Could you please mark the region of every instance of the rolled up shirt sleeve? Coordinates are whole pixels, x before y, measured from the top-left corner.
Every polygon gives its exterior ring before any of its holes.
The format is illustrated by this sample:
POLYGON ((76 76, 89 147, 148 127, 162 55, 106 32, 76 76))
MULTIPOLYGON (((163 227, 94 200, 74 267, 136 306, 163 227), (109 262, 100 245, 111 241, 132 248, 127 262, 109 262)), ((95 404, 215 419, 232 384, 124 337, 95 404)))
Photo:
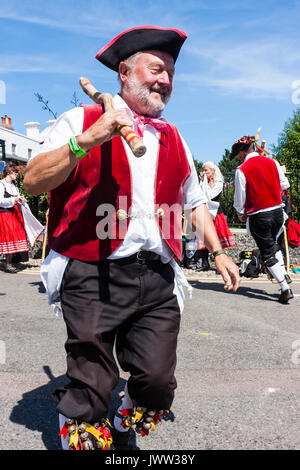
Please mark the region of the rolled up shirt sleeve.
POLYGON ((69 141, 70 137, 80 135, 82 131, 84 112, 83 107, 78 107, 69 110, 62 114, 52 126, 49 130, 45 137, 44 141, 40 143, 40 147, 38 151, 31 158, 31 160, 41 153, 45 153, 56 149, 63 146, 69 141))
POLYGON ((238 213, 243 214, 245 209, 246 193, 246 180, 244 174, 241 170, 237 169, 235 175, 235 182, 234 203, 234 207, 238 213))

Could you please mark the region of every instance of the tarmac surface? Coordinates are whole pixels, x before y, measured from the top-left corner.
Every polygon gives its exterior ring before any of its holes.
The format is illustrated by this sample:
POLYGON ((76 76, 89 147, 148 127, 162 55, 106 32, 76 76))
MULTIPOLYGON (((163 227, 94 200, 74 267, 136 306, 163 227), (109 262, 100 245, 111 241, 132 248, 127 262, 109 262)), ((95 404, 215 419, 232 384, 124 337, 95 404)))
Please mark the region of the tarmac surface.
MULTIPOLYGON (((145 450, 300 450, 300 283, 299 276, 294 275, 291 286, 295 296, 287 306, 278 303, 278 286, 264 277, 255 280, 243 279, 237 294, 224 292, 222 278, 213 272, 205 273, 190 273, 186 271, 193 288, 193 300, 187 299, 183 314, 178 344, 178 358, 176 375, 178 386, 169 421, 161 423, 148 437, 137 436, 137 447, 145 450)), ((65 375, 65 358, 64 343, 66 339, 66 332, 63 320, 57 318, 48 304, 37 268, 26 269, 17 274, 0 273, 0 410, 3 433, 0 442, 0 450, 60 450, 59 430, 55 403, 51 397, 51 391, 67 382, 65 375)), ((116 400, 119 392, 125 388, 126 376, 122 371, 118 387, 112 392, 112 405, 116 400)))

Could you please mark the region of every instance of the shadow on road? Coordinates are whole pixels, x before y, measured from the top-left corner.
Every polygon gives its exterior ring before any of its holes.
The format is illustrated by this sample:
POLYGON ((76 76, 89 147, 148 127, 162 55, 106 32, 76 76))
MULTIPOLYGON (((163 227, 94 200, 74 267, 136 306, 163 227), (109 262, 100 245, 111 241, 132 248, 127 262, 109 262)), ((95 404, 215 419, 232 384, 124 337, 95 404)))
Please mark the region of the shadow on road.
MULTIPOLYGON (((239 286, 237 293, 230 292, 225 294, 238 295, 260 300, 265 300, 277 302, 278 300, 279 294, 269 293, 262 289, 252 288, 248 286, 239 286)), ((208 282, 206 283, 202 281, 201 282, 195 281, 189 281, 193 288, 201 290, 219 292, 224 292, 224 285, 221 283, 208 282)))
MULTIPOLYGON (((58 377, 54 377, 49 366, 44 366, 44 370, 49 379, 48 383, 23 394, 22 398, 13 409, 10 416, 11 421, 20 425, 24 426, 28 429, 41 433, 41 438, 45 446, 46 450, 61 450, 61 443, 59 435, 59 431, 58 415, 56 411, 56 404, 52 397, 52 392, 57 388, 65 386, 68 382, 67 376, 63 375, 58 377)), ((116 388, 112 391, 110 408, 115 407, 118 401, 119 393, 124 390, 126 381, 121 378, 116 388)), ((24 448, 18 450, 34 450, 34 445, 24 443, 24 448)), ((35 441, 36 439, 33 435, 35 441)))
POLYGON ((29 283, 30 285, 38 287, 38 292, 41 293, 45 293, 46 291, 46 290, 42 281, 38 281, 40 282, 31 282, 29 283))
MULTIPOLYGON (((15 423, 22 425, 31 430, 40 432, 42 440, 47 450, 56 450, 61 448, 60 444, 58 418, 56 410, 56 405, 51 396, 52 392, 58 387, 64 386, 69 380, 64 376, 54 377, 51 372, 50 368, 48 366, 44 366, 44 370, 49 378, 49 382, 47 384, 32 390, 23 394, 22 398, 13 409, 10 416, 10 420, 15 423)), ((28 450, 32 450, 33 446, 28 442, 28 450)), ((24 441, 24 450, 26 450, 27 446, 24 441)))

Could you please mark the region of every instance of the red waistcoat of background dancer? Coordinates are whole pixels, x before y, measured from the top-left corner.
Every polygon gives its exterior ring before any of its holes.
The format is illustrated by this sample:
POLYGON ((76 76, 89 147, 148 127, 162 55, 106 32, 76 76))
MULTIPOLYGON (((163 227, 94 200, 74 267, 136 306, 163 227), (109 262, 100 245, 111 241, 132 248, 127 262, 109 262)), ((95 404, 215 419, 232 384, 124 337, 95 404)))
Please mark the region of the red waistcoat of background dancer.
POLYGON ((238 168, 244 173, 246 180, 246 190, 245 213, 250 214, 260 210, 279 205, 282 203, 280 183, 278 171, 275 162, 271 159, 267 157, 258 155, 248 159, 238 168))

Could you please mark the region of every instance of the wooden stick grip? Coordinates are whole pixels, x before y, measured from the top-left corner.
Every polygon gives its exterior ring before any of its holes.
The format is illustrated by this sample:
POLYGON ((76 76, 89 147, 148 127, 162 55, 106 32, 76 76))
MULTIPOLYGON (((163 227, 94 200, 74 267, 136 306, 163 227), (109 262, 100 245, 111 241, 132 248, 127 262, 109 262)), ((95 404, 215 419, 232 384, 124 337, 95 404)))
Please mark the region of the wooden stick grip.
MULTIPOLYGON (((81 77, 80 78, 79 82, 83 90, 92 100, 98 104, 103 104, 105 111, 113 109, 113 101, 112 96, 108 93, 100 93, 91 83, 87 78, 81 77)), ((146 147, 138 135, 133 129, 132 127, 127 126, 123 126, 118 129, 120 133, 130 147, 133 153, 136 157, 140 157, 144 155, 146 151, 146 147)))

